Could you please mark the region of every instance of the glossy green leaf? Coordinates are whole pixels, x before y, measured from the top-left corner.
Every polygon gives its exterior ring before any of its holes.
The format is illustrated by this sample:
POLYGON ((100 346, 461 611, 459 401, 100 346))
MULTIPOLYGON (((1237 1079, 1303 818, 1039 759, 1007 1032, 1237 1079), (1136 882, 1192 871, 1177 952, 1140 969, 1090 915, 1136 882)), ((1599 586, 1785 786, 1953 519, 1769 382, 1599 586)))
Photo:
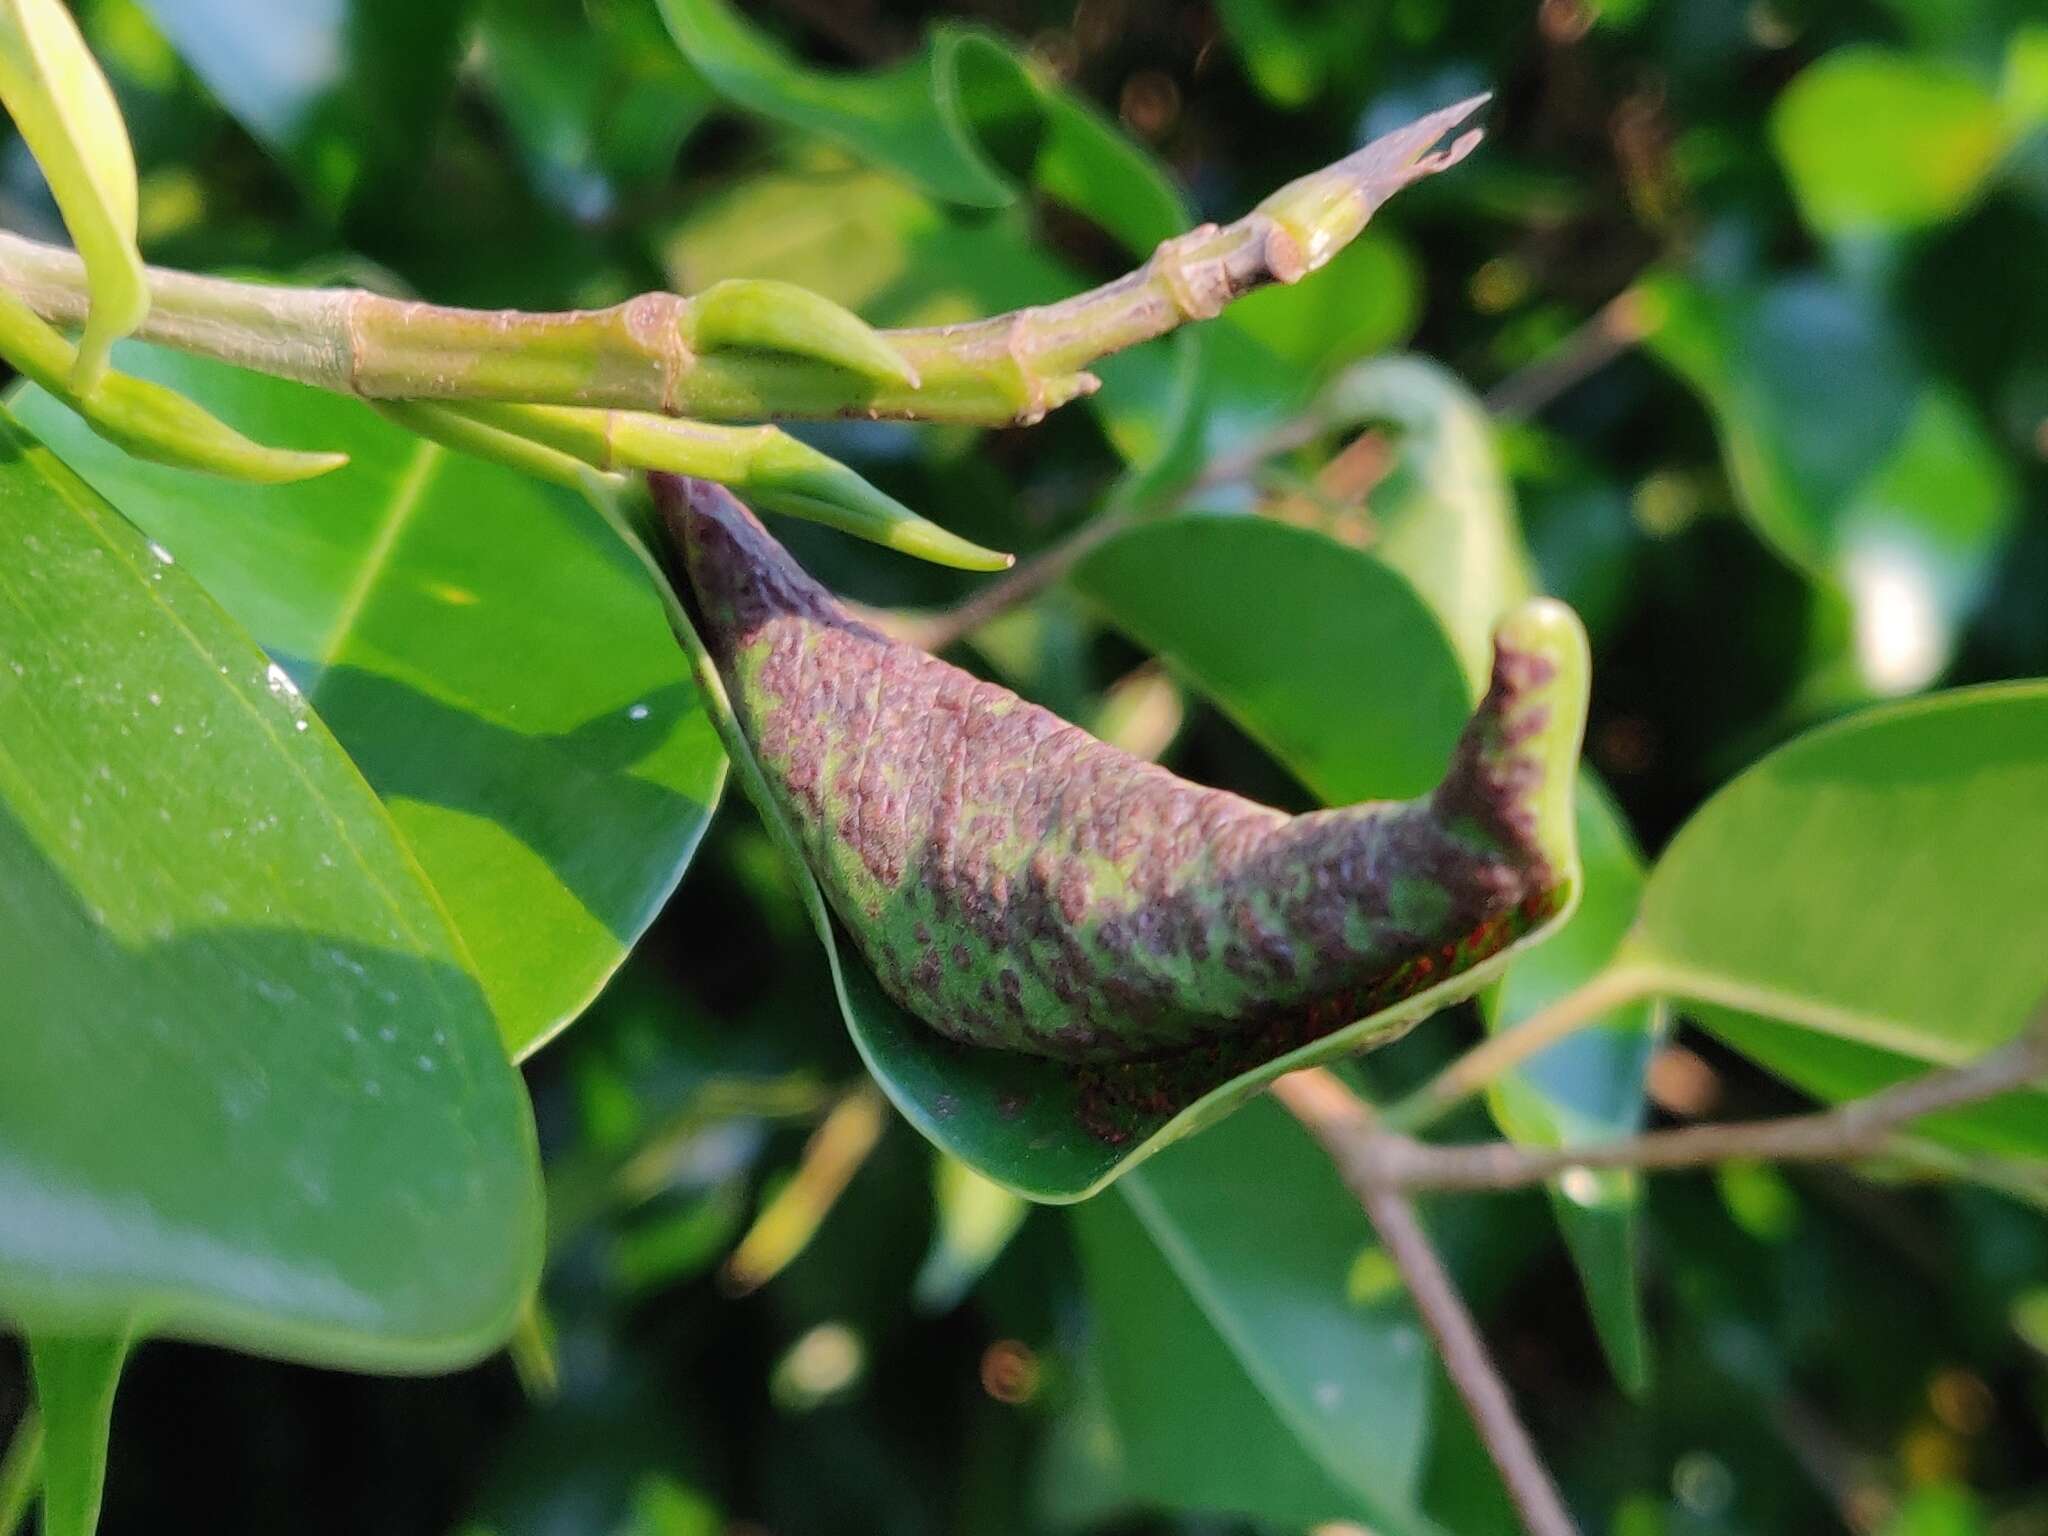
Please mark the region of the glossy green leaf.
MULTIPOLYGON (((1683 828, 1652 871, 1628 956, 1648 964, 1660 989, 1694 1002, 1705 1025, 1774 1071, 1824 1098, 1856 1095, 1934 1066, 1969 1060, 2015 1036, 2048 994, 2048 682, 1961 690, 1870 710, 1802 737, 1759 762, 1716 795, 1683 828)), ((1927 1131, 1966 1146, 2024 1156, 2048 1155, 2048 1102, 2037 1092, 2012 1095, 1925 1121, 1927 1131)))
POLYGON ((348 469, 288 489, 230 486, 135 461, 92 436, 45 397, 24 396, 23 415, 79 470, 199 578, 278 660, 379 790, 450 910, 515 1055, 535 1048, 585 1007, 674 888, 719 795, 724 760, 651 590, 592 510, 572 496, 404 433, 355 401, 139 347, 123 358, 266 441, 347 450, 348 469))
POLYGON ((1386 14, 1374 7, 1343 4, 1306 8, 1279 0, 1218 0, 1217 15, 1260 94, 1280 108, 1294 109, 1306 106, 1327 88, 1331 74, 1341 71, 1349 61, 1370 56, 1373 37, 1386 14))
POLYGON ((1430 1424, 1432 1363, 1426 1340, 1361 1211, 1321 1153, 1271 1100, 1260 1100, 1222 1125, 1127 1176, 1115 1195, 1079 1208, 1075 1215, 1098 1335, 1093 1344, 1133 1485, 1169 1507, 1228 1510, 1295 1527, 1348 1517, 1389 1533, 1431 1529, 1414 1508, 1430 1424))
POLYGON ((1045 193, 1093 217, 1130 249, 1144 249, 1184 229, 1187 220, 1178 195, 1149 158, 1090 108, 1061 90, 1038 65, 990 34, 953 27, 936 28, 922 54, 893 67, 868 73, 832 73, 803 66, 722 0, 660 0, 661 10, 679 47, 706 79, 731 100, 752 111, 837 142, 872 164, 896 172, 936 197, 974 207, 1004 207, 1017 198, 1009 174, 1018 173, 1045 193))
POLYGON ((865 158, 899 172, 939 197, 975 207, 1001 207, 1014 200, 1015 192, 963 126, 957 103, 939 85, 948 64, 936 42, 925 52, 890 69, 865 74, 835 73, 808 68, 721 0, 660 0, 661 11, 678 47, 710 84, 738 106, 839 142, 865 158))
POLYGON ((1436 782, 1470 706, 1466 683, 1432 611, 1406 580, 1383 563, 1314 532, 1254 517, 1197 514, 1146 524, 1111 538, 1077 565, 1070 580, 1118 628, 1169 663, 1329 805, 1417 795, 1436 782))
POLYGON ((1396 432, 1398 459, 1387 481, 1375 489, 1369 503, 1373 555, 1406 577, 1435 614, 1452 641, 1475 696, 1484 691, 1491 667, 1491 631, 1501 613, 1534 592, 1531 565, 1495 446, 1491 419, 1479 399, 1450 372, 1419 356, 1381 358, 1358 366, 1335 381, 1318 403, 1319 418, 1342 431, 1379 423, 1396 432))
POLYGON ((102 1501, 113 1403, 129 1344, 123 1336, 32 1336, 29 1343, 38 1410, 44 1431, 41 1528, 45 1536, 94 1536, 102 1501))
POLYGON ((0 775, 0 1008, 9 1059, 0 1079, 0 1311, 32 1336, 143 1331, 214 1340, 303 1359, 376 1368, 432 1369, 467 1361, 502 1342, 537 1273, 541 1240, 538 1172, 530 1112, 462 947, 383 809, 294 687, 181 568, 10 421, 0 445, 0 775))
POLYGON ((1045 66, 990 32, 942 27, 933 35, 934 56, 950 75, 943 85, 957 104, 962 120, 984 146, 1044 195, 1086 215, 1116 239, 1129 254, 1141 255, 1187 228, 1191 221, 1185 202, 1157 160, 1082 97, 1063 88, 1045 66))
POLYGON ((1808 223, 1823 234, 1852 234, 1923 227, 1954 216, 1970 203, 2009 142, 2007 119, 1994 95, 1968 71, 1935 59, 1881 47, 1859 46, 1836 49, 1803 70, 1777 98, 1770 116, 1771 140, 1808 223))
POLYGON ((686 136, 716 103, 710 87, 679 55, 652 6, 630 0, 486 0, 477 17, 478 62, 538 192, 572 217, 589 220, 614 214, 622 198, 633 197, 668 176, 686 136))
POLYGON ((141 323, 151 299, 137 243, 138 197, 135 162, 124 122, 109 86, 62 0, 0 0, 0 99, 44 175, 71 237, 86 265, 90 304, 75 366, 75 384, 83 393, 101 378, 112 344, 141 323))
POLYGON ((418 170, 449 95, 468 6, 465 0, 328 0, 315 4, 276 5, 267 0, 141 0, 142 6, 219 103, 277 159, 319 208, 331 214, 362 205, 418 170))
MULTIPOLYGON (((1639 1131, 1644 1117, 1644 1077, 1664 1021, 1660 1005, 1646 1001, 1620 1008, 1497 1079, 1489 1090, 1489 1107, 1504 1133, 1520 1143, 1551 1147, 1611 1140, 1639 1131)), ((1509 971, 1484 1011, 1490 1030, 1508 1029, 1589 980, 1611 960, 1635 918, 1644 880, 1642 860, 1612 800, 1589 779, 1581 781, 1578 823, 1585 891, 1578 909, 1548 942, 1526 953, 1509 971)), ((1637 1275, 1640 1182, 1625 1170, 1603 1172, 1581 1169, 1551 1184, 1551 1204, 1584 1285, 1596 1330, 1618 1381, 1634 1394, 1648 1387, 1650 1364, 1637 1275)))
POLYGON ((1786 559, 1846 593, 1853 605, 1855 658, 1866 686, 1880 693, 1910 692, 1932 681, 1949 661, 1959 623, 1974 610, 2019 510, 2012 472, 1970 405, 1952 385, 1923 375, 1895 324, 1857 291, 1818 278, 1792 278, 1764 288, 1717 290, 1665 273, 1647 280, 1642 288, 1651 349, 1699 392, 1715 419, 1727 468, 1743 514, 1786 559))
POLYGON ((691 293, 732 278, 761 277, 796 283, 832 299, 879 326, 927 325, 966 320, 1028 304, 1050 302, 1086 285, 1082 276, 1036 246, 1023 209, 964 215, 888 174, 853 167, 833 151, 812 147, 783 168, 769 170, 710 192, 692 204, 663 239, 661 253, 671 287, 691 293))

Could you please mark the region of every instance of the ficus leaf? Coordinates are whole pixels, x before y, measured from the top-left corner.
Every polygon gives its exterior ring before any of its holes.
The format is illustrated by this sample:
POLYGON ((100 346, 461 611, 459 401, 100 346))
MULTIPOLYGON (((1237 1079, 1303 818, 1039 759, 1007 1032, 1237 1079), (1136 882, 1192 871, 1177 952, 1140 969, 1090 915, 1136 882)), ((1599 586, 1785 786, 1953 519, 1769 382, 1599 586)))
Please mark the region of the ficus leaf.
POLYGON ((86 267, 91 303, 73 370, 73 387, 81 394, 89 392, 105 370, 113 342, 135 330, 147 313, 151 297, 136 241, 138 202, 134 156, 114 97, 62 0, 0 0, 0 97, 41 169, 86 267))
POLYGON ((282 442, 345 448, 347 468, 294 486, 256 488, 173 472, 116 451, 38 389, 22 392, 18 409, 75 469, 130 515, 277 658, 384 800, 450 913, 490 1000, 508 1050, 525 1056, 582 1013, 674 888, 719 798, 725 764, 653 596, 584 499, 398 429, 358 401, 134 343, 133 367, 253 433, 282 442))
MULTIPOLYGON (((1958 690, 1873 708, 1793 740, 1724 787, 1680 830, 1650 873, 1638 925, 1622 955, 1729 1043, 1810 1092, 1829 1098, 1855 1097, 1934 1066, 1958 1064, 2012 1039, 2042 1008, 2048 982, 2048 681, 1958 690)), ((2014 1094, 1926 1119, 1924 1130, 1968 1150, 2048 1158, 2048 1116, 2036 1091, 2014 1094)))
POLYGON ((1274 1102, 1262 1099, 1206 1133, 1133 1171, 1108 1194, 1077 1209, 1071 1217, 1091 1301, 1092 1340, 1112 1413, 1126 1440, 1127 1473, 1149 1499, 1171 1508, 1244 1510, 1283 1528, 1309 1529, 1334 1520, 1356 1520, 1390 1536, 1442 1536, 1417 1507, 1426 1452, 1435 1433, 1429 1348, 1415 1314, 1360 1208, 1327 1159, 1274 1102))
POLYGON ((1157 161, 1085 100, 1060 86, 1045 67, 987 31, 953 25, 934 26, 920 55, 895 66, 864 73, 837 73, 804 67, 724 0, 661 0, 662 14, 678 46, 721 93, 748 110, 834 140, 873 164, 890 169, 941 199, 973 208, 1002 208, 1017 200, 1013 176, 1095 220, 1129 251, 1142 252, 1186 228, 1186 204, 1157 161))
POLYGON ((1343 432, 1378 423, 1396 433, 1396 468, 1370 497, 1371 553, 1407 577, 1436 613, 1457 650, 1471 687, 1483 688, 1490 659, 1490 634, 1499 614, 1535 591, 1532 571, 1484 405, 1460 380, 1436 363, 1413 355, 1368 360, 1339 376, 1316 402, 1315 417, 1330 429, 1343 432))
POLYGON ((1769 122, 1771 139, 1807 222, 1822 234, 1861 234, 1920 228, 1954 216, 1967 206, 2016 134, 1998 100, 1968 69, 1900 50, 1859 45, 1836 49, 1804 69, 1773 102, 1769 122))
POLYGON ((0 668, 0 1040, 0 1312, 34 1338, 155 1332, 356 1367, 428 1369, 466 1362, 501 1343, 531 1284, 541 1255, 538 1167, 530 1111, 468 957, 385 810, 288 678, 177 564, 7 417, 0 422, 0 668))

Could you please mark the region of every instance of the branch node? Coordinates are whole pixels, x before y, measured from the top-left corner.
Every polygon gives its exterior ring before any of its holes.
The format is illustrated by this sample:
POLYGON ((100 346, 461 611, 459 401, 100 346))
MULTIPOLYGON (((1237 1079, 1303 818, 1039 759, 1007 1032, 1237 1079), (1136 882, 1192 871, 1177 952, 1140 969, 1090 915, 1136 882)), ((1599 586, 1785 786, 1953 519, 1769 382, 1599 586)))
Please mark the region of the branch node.
POLYGON ((1219 226, 1207 223, 1161 242, 1147 264, 1147 275, 1158 277, 1178 314, 1185 320, 1204 321, 1218 316, 1235 295, 1225 263, 1215 255, 1200 256, 1199 249, 1219 235, 1219 226))
POLYGON ((627 300, 620 309, 624 332, 656 362, 659 374, 659 411, 665 415, 680 414, 682 381, 695 362, 696 354, 684 338, 688 301, 668 292, 651 291, 627 300))

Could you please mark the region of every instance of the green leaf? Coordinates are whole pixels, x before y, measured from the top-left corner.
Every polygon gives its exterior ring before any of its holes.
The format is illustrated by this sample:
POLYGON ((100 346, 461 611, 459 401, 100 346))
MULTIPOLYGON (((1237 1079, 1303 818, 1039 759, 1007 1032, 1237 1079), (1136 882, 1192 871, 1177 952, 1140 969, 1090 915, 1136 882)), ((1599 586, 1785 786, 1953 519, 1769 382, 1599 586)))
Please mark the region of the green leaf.
POLYGON ((1907 1495, 1882 1531, 1882 1536, 1988 1536, 1993 1527, 1986 1519, 1975 1495, 1968 1488, 1944 1481, 1920 1486, 1907 1495))
POLYGON ((1374 555, 1408 579, 1450 636, 1475 697, 1484 691, 1491 670, 1491 631, 1500 614, 1535 591, 1531 565, 1493 439, 1492 422, 1482 402, 1443 367, 1417 356, 1383 358, 1355 367, 1335 382, 1318 403, 1319 420, 1340 431, 1380 422, 1397 430, 1399 459, 1388 481, 1376 489, 1370 501, 1374 555))
POLYGON ((935 31, 932 45, 938 68, 948 72, 947 87, 965 123, 984 146, 1046 196, 1091 218, 1134 256, 1187 229, 1191 218, 1179 191, 1157 160, 1082 97, 1064 89, 1042 63, 1017 51, 994 33, 946 26, 935 31))
MULTIPOLYGON (((2048 681, 1949 692, 1865 712, 1802 737, 1759 762, 1712 798, 1683 828, 1652 871, 1627 957, 1646 961, 1660 990, 1700 1003, 1704 1025, 1808 1092, 1831 1098, 1858 1095, 1934 1066, 1964 1062, 2014 1037, 2048 993, 2048 947, 2039 942, 2048 886, 2048 681)), ((2023 1156, 2048 1156, 2048 1104, 2036 1091, 1933 1117, 1925 1129, 1965 1147, 2023 1156)))
POLYGON ((991 34, 954 27, 935 28, 923 53, 894 67, 863 74, 837 74, 805 67, 721 0, 658 0, 680 49, 715 88, 745 109, 835 141, 872 164, 894 171, 937 198, 973 207, 1001 208, 1016 200, 1010 170, 1054 198, 1089 215, 1133 251, 1144 250, 1186 227, 1182 201, 1152 160, 1091 108, 1064 92, 1042 68, 991 34))
POLYGON ((1346 5, 1311 8, 1287 4, 1280 0, 1220 0, 1216 11, 1225 31, 1236 48, 1254 85, 1267 100, 1284 109, 1304 108, 1326 89, 1331 74, 1342 69, 1349 60, 1371 56, 1373 37, 1386 14, 1375 8, 1346 5))
POLYGON ((1822 234, 1852 234, 1920 228, 1953 217, 1969 204, 2011 140, 2006 117, 1992 93, 1966 70, 1929 58, 1873 45, 1837 48, 1802 71, 1773 103, 1770 136, 1807 222, 1822 234))
MULTIPOLYGON (((1552 1147, 1613 1140, 1641 1129, 1645 1072, 1664 1022, 1660 1005, 1646 1001, 1620 1008, 1505 1074, 1489 1088, 1489 1107, 1503 1132, 1519 1143, 1552 1147)), ((1490 1030, 1508 1029, 1590 980, 1610 962, 1635 919, 1644 881, 1642 861, 1616 807, 1598 786, 1586 777, 1580 787, 1577 821, 1585 891, 1577 911, 1549 940, 1516 961, 1484 1010, 1490 1030)), ((1631 1393, 1641 1394, 1650 1385, 1648 1343, 1637 1278, 1640 1183, 1626 1170, 1603 1172, 1581 1169, 1551 1184, 1551 1205, 1583 1283, 1598 1335, 1618 1381, 1631 1393)))
POLYGON ((1090 1202, 1074 1212, 1097 1334, 1093 1342, 1132 1490, 1168 1507, 1225 1510, 1297 1527, 1353 1518, 1390 1533, 1431 1529, 1414 1509, 1431 1415, 1431 1359, 1425 1338, 1359 1208, 1327 1161, 1270 1100, 1260 1100, 1215 1129, 1127 1176, 1115 1197, 1090 1202))
POLYGON ((347 450, 349 468, 289 489, 228 486, 135 461, 92 436, 44 396, 24 395, 22 414, 77 469, 203 582, 281 663, 379 791, 450 910, 515 1055, 532 1050, 584 1009, 674 888, 720 793, 724 760, 652 591, 589 507, 567 494, 413 437, 353 401, 149 348, 123 357, 263 440, 347 450))
POLYGON ((478 62, 538 192, 569 215, 586 221, 612 214, 621 200, 651 187, 670 174, 685 138, 716 103, 710 87, 678 54, 652 7, 639 3, 577 4, 560 0, 486 0, 477 19, 478 62))
POLYGON ((863 157, 898 172, 938 197, 975 207, 1003 207, 1016 195, 960 121, 958 104, 939 88, 946 62, 937 41, 923 53, 892 68, 866 74, 834 73, 807 68, 721 0, 659 0, 661 12, 680 50, 715 89, 742 108, 839 142, 863 157))
POLYGON ((1875 310, 1867 296, 1816 277, 1789 278, 1766 288, 1718 290, 1666 273, 1646 279, 1642 290, 1650 348, 1700 394, 1713 415, 1739 507, 1758 532, 1794 565, 1847 594, 1853 606, 1855 658, 1866 686, 1880 693, 1912 692, 1934 679, 1948 662, 1958 625, 1974 610, 2020 508, 2017 490, 2003 455, 1958 389, 1922 374, 1891 319, 1875 310))
POLYGON ((418 170, 450 94, 468 0, 331 0, 319 5, 275 5, 266 0, 140 0, 145 10, 220 104, 281 163, 319 209, 330 215, 371 204, 418 170))
POLYGON ((1470 698, 1456 658, 1428 606, 1405 579, 1380 561, 1309 530, 1254 517, 1196 514, 1158 521, 1118 534, 1080 561, 1070 580, 1119 629, 1166 661, 1329 805, 1417 795, 1436 782, 1469 709, 1470 698))
POLYGON ((74 384, 83 394, 102 376, 112 344, 141 324, 151 301, 137 242, 138 196, 135 162, 125 126, 109 86, 62 0, 0 0, 0 99, 44 175, 86 268, 90 304, 74 370, 74 384))
POLYGON ((709 190, 695 201, 662 240, 661 255, 672 287, 694 293, 727 278, 770 277, 810 288, 882 326, 943 324, 1057 299, 1086 285, 1080 275, 1037 246, 1022 208, 967 216, 891 176, 849 165, 835 152, 813 147, 788 164, 709 190))
POLYGON ((106 1468, 113 1402, 128 1348, 126 1337, 33 1336, 29 1342, 38 1409, 45 1434, 42 1495, 44 1536, 93 1536, 99 1517, 106 1468))
POLYGON ((1312 282, 1269 285, 1239 298, 1220 318, 1246 332, 1288 367, 1313 373, 1402 344, 1413 331, 1421 310, 1421 276, 1418 260, 1406 242, 1376 225, 1369 228, 1332 258, 1312 282))
POLYGON ((530 1112, 461 945, 380 805, 284 675, 196 585, 41 446, 0 417, 0 736, 0 921, 7 1071, 0 1075, 0 1312, 33 1336, 149 1332, 212 1340, 296 1358, 372 1368, 435 1369, 471 1360, 503 1340, 537 1273, 541 1240, 538 1172, 530 1112))

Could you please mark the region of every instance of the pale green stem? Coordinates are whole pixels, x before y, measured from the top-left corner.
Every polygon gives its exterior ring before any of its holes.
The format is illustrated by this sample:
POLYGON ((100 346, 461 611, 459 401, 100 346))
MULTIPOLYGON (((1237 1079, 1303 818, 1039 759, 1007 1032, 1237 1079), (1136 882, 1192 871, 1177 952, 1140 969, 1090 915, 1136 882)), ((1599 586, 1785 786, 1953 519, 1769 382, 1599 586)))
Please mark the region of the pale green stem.
POLYGON ((560 1390, 560 1369, 552 1323, 538 1292, 530 1296, 522 1309, 507 1347, 515 1372, 529 1402, 544 1403, 553 1400, 560 1390))
MULTIPOLYGON (((150 269, 151 311, 138 334, 154 341, 329 389, 376 398, 492 399, 625 408, 720 421, 853 415, 986 424, 1028 423, 1098 385, 1085 368, 1096 359, 1218 313, 1229 301, 1267 283, 1299 281, 1352 240, 1384 201, 1402 187, 1460 161, 1478 141, 1475 129, 1439 151, 1433 147, 1477 109, 1483 97, 1427 116, 1282 189, 1228 227, 1205 226, 1163 243, 1145 265, 1121 279, 1061 302, 967 324, 875 333, 904 368, 894 380, 762 344, 701 349, 699 299, 651 292, 607 309, 546 314, 467 310, 392 299, 360 290, 277 287, 150 269)), ((0 233, 0 281, 53 322, 77 324, 87 309, 83 266, 69 252, 0 233)))

